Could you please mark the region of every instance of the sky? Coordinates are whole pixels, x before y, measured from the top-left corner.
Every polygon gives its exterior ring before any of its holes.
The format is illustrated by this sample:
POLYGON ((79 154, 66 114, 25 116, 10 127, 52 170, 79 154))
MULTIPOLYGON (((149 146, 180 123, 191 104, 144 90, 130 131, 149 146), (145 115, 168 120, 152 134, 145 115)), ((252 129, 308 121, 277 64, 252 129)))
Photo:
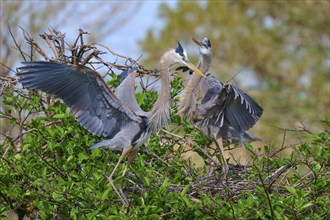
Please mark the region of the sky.
POLYGON ((105 42, 107 45, 111 45, 114 50, 121 54, 130 54, 131 57, 136 59, 142 55, 143 51, 139 48, 138 41, 144 39, 148 29, 159 29, 165 24, 158 16, 158 10, 161 4, 165 2, 171 7, 175 7, 176 1, 158 1, 154 0, 152 1, 144 1, 139 9, 132 19, 122 28, 117 31, 112 35, 108 37, 107 41, 105 42), (132 27, 139 27, 134 29, 134 33, 132 33, 132 27), (129 53, 126 52, 129 51, 129 53))
MULTIPOLYGON (((158 17, 159 8, 161 4, 165 3, 171 7, 175 7, 177 1, 175 0, 168 1, 162 0, 152 0, 150 1, 142 1, 141 5, 137 9, 133 15, 128 15, 133 17, 126 23, 112 34, 104 37, 98 41, 108 46, 113 50, 118 53, 125 56, 129 56, 136 59, 144 54, 139 47, 138 41, 144 39, 147 32, 150 29, 156 30, 161 28, 165 23, 158 17)), ((81 28, 81 24, 77 23, 64 28, 64 32, 70 32, 75 31, 81 28)), ((130 1, 121 1, 127 5, 133 3, 130 1)), ((82 7, 90 7, 90 4, 85 4, 82 2, 82 7)), ((110 14, 108 19, 112 19, 110 14)), ((94 30, 89 30, 92 34, 94 30)), ((133 2, 134 5, 137 2, 133 2)), ((109 2, 106 3, 110 4, 109 2)))
MULTIPOLYGON (((98 36, 96 41, 109 47, 118 54, 136 59, 140 57, 144 54, 139 45, 139 41, 143 40, 149 29, 156 30, 161 29, 164 23, 158 15, 160 6, 164 3, 171 7, 175 7, 177 0, 164 1, 166 0, 134 1, 122 0, 124 1, 112 0, 108 1, 100 0, 78 1, 74 0, 70 3, 75 3, 75 11, 72 11, 72 6, 68 9, 65 8, 61 9, 63 12, 57 15, 53 20, 47 21, 47 26, 39 32, 41 33, 48 32, 47 27, 53 27, 66 34, 66 39, 69 43, 74 42, 80 28, 88 32, 92 35, 98 36), (98 16, 98 20, 100 14, 107 15, 103 18, 107 21, 104 25, 109 25, 109 29, 113 28, 118 18, 118 13, 113 18, 108 6, 112 4, 115 8, 119 2, 121 6, 119 15, 125 18, 130 17, 126 24, 116 26, 116 31, 104 36, 97 32, 100 28, 97 26, 93 26, 93 16, 98 16), (140 7, 131 7, 136 5, 140 7), (68 14, 66 10, 70 10, 68 14), (88 11, 88 15, 84 14, 88 11), (82 8, 84 10, 78 10, 82 8)), ((59 3, 59 1, 50 1, 32 0, 28 1, 14 0, 0 0, 0 7, 6 4, 25 4, 25 7, 20 7, 17 12, 20 14, 20 20, 18 25, 22 27, 30 33, 31 22, 37 25, 41 18, 42 11, 36 13, 37 6, 47 5, 40 8, 51 8, 55 2, 59 3)), ((11 20, 1 22, 1 31, 7 28, 7 23, 11 25, 11 28, 17 28, 17 25, 11 20)), ((40 44, 47 47, 37 34, 30 35, 40 44)), ((20 42, 24 42, 22 33, 19 31, 16 37, 18 38, 20 42)), ((2 17, 7 12, 0 10, 2 17)), ((102 27, 103 30, 108 27, 102 27)))

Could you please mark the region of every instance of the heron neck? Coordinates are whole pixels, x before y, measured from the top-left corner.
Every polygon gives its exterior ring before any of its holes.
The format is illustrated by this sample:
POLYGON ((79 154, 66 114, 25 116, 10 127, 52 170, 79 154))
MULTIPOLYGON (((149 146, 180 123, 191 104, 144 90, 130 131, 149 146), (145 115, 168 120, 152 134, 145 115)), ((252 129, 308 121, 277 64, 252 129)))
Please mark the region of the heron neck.
POLYGON ((210 67, 212 62, 212 58, 211 53, 206 53, 208 54, 202 54, 201 57, 200 62, 199 60, 198 66, 197 66, 199 70, 205 74, 208 72, 209 68, 210 67))
POLYGON ((198 86, 202 78, 203 77, 199 75, 195 73, 196 74, 193 74, 182 94, 180 99, 179 110, 180 114, 185 118, 192 119, 193 112, 195 111, 196 107, 196 99, 198 86))
POLYGON ((166 53, 162 58, 160 62, 160 71, 161 87, 159 96, 156 101, 154 106, 151 111, 151 116, 149 119, 149 123, 150 127, 152 130, 156 130, 161 128, 170 121, 170 116, 170 77, 169 68, 173 61, 172 59, 166 57, 167 55, 166 53))
MULTIPOLYGON (((179 106, 179 111, 182 116, 191 120, 192 120, 193 116, 193 114, 196 109, 197 90, 202 78, 203 77, 198 74, 194 73, 188 83, 182 94, 179 106)), ((205 74, 208 71, 211 64, 212 60, 211 54, 202 54, 201 58, 197 66, 199 70, 205 74)))

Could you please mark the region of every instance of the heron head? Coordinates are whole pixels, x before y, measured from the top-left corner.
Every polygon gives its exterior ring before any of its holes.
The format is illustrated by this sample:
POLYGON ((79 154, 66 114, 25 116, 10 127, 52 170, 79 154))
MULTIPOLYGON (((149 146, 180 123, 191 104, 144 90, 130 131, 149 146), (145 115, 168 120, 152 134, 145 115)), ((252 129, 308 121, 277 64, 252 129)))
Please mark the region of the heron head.
POLYGON ((122 71, 123 72, 119 75, 121 75, 120 82, 121 83, 126 79, 129 74, 133 74, 135 75, 137 73, 138 67, 132 67, 132 68, 122 71))
POLYGON ((184 49, 180 43, 179 41, 175 50, 175 62, 182 64, 195 72, 204 77, 206 77, 203 73, 188 60, 187 53, 185 49, 184 49))
POLYGON ((194 38, 192 38, 193 42, 197 44, 199 47, 200 53, 203 54, 210 54, 211 52, 211 43, 209 39, 205 37, 200 41, 199 41, 194 38))

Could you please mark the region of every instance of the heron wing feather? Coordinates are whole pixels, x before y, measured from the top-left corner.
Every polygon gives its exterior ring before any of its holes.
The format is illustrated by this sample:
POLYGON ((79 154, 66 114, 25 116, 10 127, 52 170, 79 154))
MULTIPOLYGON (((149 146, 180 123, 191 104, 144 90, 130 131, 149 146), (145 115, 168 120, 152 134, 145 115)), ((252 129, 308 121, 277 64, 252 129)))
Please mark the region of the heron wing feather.
POLYGON ((235 129, 243 130, 244 131, 249 129, 254 126, 261 116, 263 112, 262 107, 250 96, 236 86, 228 83, 226 89, 228 94, 225 105, 225 116, 235 129))
POLYGON ((254 126, 259 119, 263 112, 262 107, 251 97, 243 91, 236 86, 232 84, 225 84, 218 80, 213 75, 209 75, 206 79, 202 79, 201 85, 204 94, 203 98, 201 102, 201 108, 205 109, 204 117, 208 117, 210 118, 214 117, 218 120, 214 120, 215 125, 222 127, 224 118, 236 129, 240 131, 244 131, 249 129, 254 126))
POLYGON ((113 94, 102 78, 98 73, 87 67, 60 63, 36 61, 30 62, 23 62, 24 66, 19 68, 20 81, 24 87, 36 89, 59 96, 70 109, 75 116, 77 121, 88 131, 99 136, 111 137, 120 131, 121 127, 130 122, 134 121, 139 122, 140 118, 113 94))
POLYGON ((142 110, 137 101, 135 95, 135 76, 134 74, 130 74, 129 70, 121 72, 121 76, 122 76, 120 85, 116 88, 115 93, 116 97, 123 102, 134 112, 139 115, 146 115, 146 113, 142 110))

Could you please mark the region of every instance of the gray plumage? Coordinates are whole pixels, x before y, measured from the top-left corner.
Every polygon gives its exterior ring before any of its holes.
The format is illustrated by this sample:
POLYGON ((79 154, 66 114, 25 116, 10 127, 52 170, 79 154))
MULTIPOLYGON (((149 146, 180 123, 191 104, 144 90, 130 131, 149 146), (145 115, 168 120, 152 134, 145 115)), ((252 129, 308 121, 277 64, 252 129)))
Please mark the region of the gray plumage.
POLYGON ((88 131, 93 134, 110 138, 111 142, 106 147, 113 149, 120 150, 132 144, 134 138, 140 130, 141 124, 146 124, 142 117, 138 115, 134 112, 114 95, 98 73, 86 67, 62 63, 34 61, 30 62, 23 62, 24 66, 19 68, 20 82, 27 88, 37 89, 50 94, 54 94, 60 97, 66 105, 70 108, 78 123, 88 131), (125 138, 120 137, 125 136, 125 138))
POLYGON ((207 74, 207 78, 201 80, 201 87, 204 95, 198 108, 203 109, 202 113, 204 114, 198 117, 203 119, 199 121, 195 121, 197 127, 203 130, 203 133, 210 137, 215 134, 217 139, 218 138, 222 137, 225 143, 238 143, 242 144, 248 142, 259 140, 256 136, 249 134, 245 131, 253 127, 259 119, 263 112, 263 110, 257 102, 251 97, 239 88, 232 84, 225 84, 218 80, 212 74, 207 74), (202 128, 206 126, 209 129, 202 128))
MULTIPOLYGON (((203 134, 212 139, 223 138, 224 142, 231 143, 243 143, 248 141, 259 140, 259 138, 244 132, 254 126, 262 114, 263 110, 261 106, 250 96, 233 84, 223 83, 214 77, 212 74, 208 73, 206 78, 203 78, 196 74, 194 74, 188 83, 182 94, 179 105, 179 111, 182 116, 192 121, 194 126, 202 132, 203 134), (201 103, 197 103, 197 90, 201 85, 202 95, 201 103)), ((204 74, 208 71, 212 61, 211 46, 211 42, 206 37, 200 42, 198 42, 200 47, 200 61, 198 67, 204 74)))
MULTIPOLYGON (((263 112, 262 107, 251 97, 233 84, 223 83, 214 77, 212 74, 208 73, 205 79, 196 74, 193 74, 181 96, 179 104, 179 111, 182 117, 186 118, 192 122, 193 126, 206 136, 214 141, 220 150, 223 166, 223 175, 225 179, 229 169, 223 154, 223 149, 222 142, 227 143, 239 143, 244 149, 244 143, 259 140, 259 138, 245 131, 254 126, 259 119, 263 112), (197 102, 197 91, 199 86, 201 86, 202 94, 202 99, 200 103, 197 102)), ((198 66, 202 73, 207 73, 210 67, 212 60, 211 43, 209 39, 205 38, 202 41, 192 40, 199 45, 200 55, 200 60, 198 66)))

